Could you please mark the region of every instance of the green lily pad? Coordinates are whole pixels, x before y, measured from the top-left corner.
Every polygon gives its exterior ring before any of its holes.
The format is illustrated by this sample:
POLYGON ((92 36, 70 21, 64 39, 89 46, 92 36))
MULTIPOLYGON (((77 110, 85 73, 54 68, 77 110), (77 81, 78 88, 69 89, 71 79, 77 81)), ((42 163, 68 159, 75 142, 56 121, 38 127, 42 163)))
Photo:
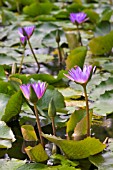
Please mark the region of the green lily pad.
POLYGON ((111 152, 107 152, 93 156, 90 156, 89 159, 91 162, 92 163, 97 167, 98 167, 98 170, 112 170, 113 168, 113 161, 112 163, 113 157, 113 153, 111 152))
POLYGON ((5 65, 4 64, 8 65, 14 63, 12 62, 16 62, 16 59, 14 57, 5 55, 6 54, 0 54, 0 61, 1 65, 5 65))
POLYGON ((65 99, 77 99, 81 97, 81 92, 73 89, 69 87, 65 88, 58 88, 58 90, 61 94, 62 92, 62 96, 63 95, 65 99))
POLYGON ((25 161, 21 160, 13 159, 10 160, 0 159, 0 169, 2 170, 6 169, 4 170, 15 170, 19 167, 25 164, 25 161))
POLYGON ((23 8, 23 12, 28 15, 33 17, 44 14, 49 14, 51 11, 53 6, 52 3, 47 3, 49 2, 45 3, 41 3, 38 2, 34 3, 30 4, 32 5, 26 6, 23 8))
POLYGON ((113 90, 108 90, 110 91, 105 91, 105 93, 101 95, 100 96, 98 99, 98 100, 91 104, 91 108, 93 108, 93 113, 97 115, 104 116, 108 115, 112 113, 113 113, 113 104, 112 106, 113 98, 113 90))
POLYGON ((15 140, 14 134, 13 133, 11 129, 7 126, 5 122, 1 121, 0 122, 0 148, 11 148, 12 144, 12 142, 16 141, 15 140))
POLYGON ((94 38, 89 42, 89 46, 91 51, 94 55, 100 55, 105 54, 111 51, 111 50, 113 46, 113 37, 112 39, 113 35, 113 31, 110 32, 110 33, 103 36, 101 36, 94 38))

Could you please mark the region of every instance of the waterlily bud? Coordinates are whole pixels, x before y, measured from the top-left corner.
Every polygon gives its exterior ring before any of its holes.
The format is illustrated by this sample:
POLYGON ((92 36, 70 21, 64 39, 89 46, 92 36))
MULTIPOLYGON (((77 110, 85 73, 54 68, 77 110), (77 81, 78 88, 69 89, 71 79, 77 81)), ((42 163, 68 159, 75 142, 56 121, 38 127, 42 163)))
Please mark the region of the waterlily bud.
POLYGON ((34 104, 36 104, 38 100, 38 98, 35 92, 33 87, 32 86, 31 84, 30 89, 30 94, 29 101, 34 104))
POLYGON ((56 42, 59 43, 60 41, 60 37, 59 30, 57 30, 56 33, 56 42))
POLYGON ((50 118, 52 118, 56 116, 56 109, 53 99, 51 99, 49 105, 48 110, 48 114, 50 118))

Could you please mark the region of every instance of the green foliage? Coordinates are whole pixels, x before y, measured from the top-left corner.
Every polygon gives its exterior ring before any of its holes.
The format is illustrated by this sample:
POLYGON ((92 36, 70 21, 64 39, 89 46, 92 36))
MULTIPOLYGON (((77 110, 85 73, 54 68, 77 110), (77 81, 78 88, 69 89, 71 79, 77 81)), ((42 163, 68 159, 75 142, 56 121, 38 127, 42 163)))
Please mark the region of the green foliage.
POLYGON ((39 100, 37 104, 38 104, 38 106, 42 109, 47 109, 49 105, 49 103, 52 97, 57 111, 58 108, 64 108, 65 107, 64 98, 62 94, 57 90, 53 88, 49 88, 51 89, 47 89, 43 97, 39 100))
POLYGON ((39 163, 34 163, 30 164, 26 164, 18 168, 17 170, 27 170, 31 169, 36 170, 80 170, 80 168, 76 168, 71 166, 65 165, 59 165, 53 166, 49 166, 39 163))
POLYGON ((104 36, 104 35, 109 33, 111 30, 111 26, 109 21, 102 21, 98 23, 96 27, 96 29, 94 33, 95 33, 95 36, 104 36))
POLYGON ((2 12, 2 24, 4 25, 8 25, 12 23, 18 19, 16 18, 13 12, 6 10, 3 9, 2 12))
POLYGON ((52 9, 52 4, 50 3, 39 3, 37 2, 30 5, 31 6, 26 6, 23 8, 23 12, 28 15, 32 17, 35 17, 39 15, 45 14, 46 15, 50 13, 52 9))
POLYGON ((113 13, 113 12, 110 8, 106 8, 108 9, 105 9, 102 13, 101 21, 109 21, 113 13))
POLYGON ((4 159, 0 159, 0 169, 2 170, 6 169, 4 170, 14 170, 19 169, 17 168, 25 164, 25 161, 21 160, 14 159, 8 160, 4 159))
POLYGON ((43 134, 44 137, 59 146, 68 158, 73 160, 74 159, 81 159, 89 157, 90 155, 94 155, 98 153, 103 151, 105 149, 106 145, 101 143, 99 140, 94 138, 88 137, 83 140, 79 141, 67 140, 56 137, 51 135, 43 134))
POLYGON ((5 54, 0 53, 0 61, 1 65, 6 64, 6 65, 11 64, 13 64, 11 63, 16 61, 16 59, 14 57, 10 56, 8 56, 5 54))
POLYGON ((83 119, 86 115, 86 111, 82 109, 81 110, 77 110, 72 113, 70 118, 68 122, 67 123, 67 130, 66 130, 69 136, 70 138, 71 136, 74 132, 74 130, 78 122, 80 122, 82 118, 83 119))
POLYGON ((26 0, 28 1, 24 0, 19 0, 19 4, 22 5, 27 6, 25 5, 29 5, 36 2, 38 0, 26 0))
POLYGON ((111 50, 113 46, 113 32, 112 30, 109 34, 102 36, 97 37, 92 39, 89 43, 89 45, 91 52, 95 55, 100 55, 105 54, 111 51, 111 50))
POLYGON ((22 128, 21 129, 24 140, 29 141, 37 141, 38 140, 36 134, 34 130, 34 127, 31 125, 24 125, 20 127, 22 128))
POLYGON ((113 90, 107 90, 109 91, 105 91, 105 93, 100 95, 100 96, 97 101, 96 101, 90 106, 93 108, 94 112, 94 114, 104 116, 106 116, 112 113, 113 113, 113 105, 110 103, 113 103, 113 90))
POLYGON ((4 115, 2 116, 2 120, 6 122, 10 121, 12 118, 16 116, 20 113, 23 102, 23 99, 21 91, 16 92, 14 95, 12 95, 8 101, 8 102, 5 109, 4 115))
POLYGON ((66 19, 66 21, 69 17, 69 13, 66 11, 58 11, 58 13, 53 15, 56 19, 66 19))
MULTIPOLYGON (((57 48, 58 46, 56 40, 55 42, 56 36, 56 34, 58 30, 57 28, 56 30, 52 31, 45 35, 45 36, 42 41, 43 45, 46 47, 53 47, 57 48)), ((66 42, 66 38, 64 32, 65 31, 59 30, 60 40, 60 44, 62 44, 66 42)))
POLYGON ((39 162, 43 162, 47 160, 48 158, 48 157, 42 145, 40 144, 39 144, 34 147, 29 146, 26 148, 25 149, 25 150, 31 161, 39 162))
POLYGON ((1 121, 0 122, 0 148, 11 148, 12 144, 12 142, 16 141, 15 140, 14 135, 11 129, 7 126, 5 122, 1 121))
POLYGON ((5 73, 4 68, 1 64, 0 67, 0 80, 6 80, 6 76, 5 73))
POLYGON ((91 9, 85 9, 84 11, 87 15, 89 17, 89 21, 90 21, 95 24, 99 21, 99 14, 94 11, 91 9))
POLYGON ((56 21, 56 18, 50 15, 38 15, 40 16, 36 17, 36 20, 41 21, 56 21))
POLYGON ((9 99, 10 99, 10 96, 6 94, 0 93, 0 121, 5 113, 5 109, 9 99))
POLYGON ((87 51, 87 48, 85 47, 78 47, 76 48, 70 52, 70 53, 67 58, 66 62, 66 66, 68 70, 77 65, 78 66, 82 68, 84 64, 85 59, 87 51))
POLYGON ((67 10, 69 13, 73 12, 77 13, 75 12, 79 12, 83 10, 84 9, 86 8, 82 5, 77 3, 72 3, 71 5, 67 6, 67 10))
POLYGON ((113 162, 112 164, 113 157, 113 153, 111 152, 107 152, 93 156, 90 156, 89 159, 98 169, 99 170, 112 170, 113 168, 113 162))
POLYGON ((57 160, 60 160, 62 165, 66 165, 73 166, 75 167, 79 165, 79 162, 77 161, 72 161, 68 159, 64 156, 59 154, 55 154, 50 157, 57 160))

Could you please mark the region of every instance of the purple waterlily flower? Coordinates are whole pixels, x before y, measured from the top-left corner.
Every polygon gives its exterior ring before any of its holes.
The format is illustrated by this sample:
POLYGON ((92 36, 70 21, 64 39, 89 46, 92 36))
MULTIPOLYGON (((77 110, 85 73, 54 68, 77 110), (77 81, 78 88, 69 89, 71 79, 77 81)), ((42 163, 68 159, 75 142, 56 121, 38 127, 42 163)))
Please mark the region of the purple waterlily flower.
POLYGON ((27 27, 18 28, 18 32, 21 38, 22 37, 27 37, 28 40, 32 35, 34 31, 35 27, 36 26, 25 26, 27 27))
POLYGON ((72 23, 75 23, 80 24, 88 20, 90 18, 87 18, 87 14, 86 14, 83 12, 80 12, 76 13, 70 13, 70 19, 72 23))
POLYGON ((70 70, 69 69, 69 73, 68 71, 69 75, 65 74, 64 75, 71 80, 79 84, 83 85, 84 84, 88 84, 86 83, 90 80, 92 73, 92 71, 93 73, 96 67, 94 65, 94 67, 91 65, 86 65, 83 67, 83 71, 79 66, 75 66, 77 67, 73 68, 70 70))
POLYGON ((44 94, 46 90, 47 86, 46 82, 41 82, 39 81, 38 83, 34 83, 25 85, 26 84, 21 85, 20 88, 23 94, 28 101, 30 98, 30 87, 31 85, 37 97, 37 99, 43 98, 42 97, 44 94))
POLYGON ((20 37, 20 42, 21 42, 23 46, 25 46, 27 42, 27 37, 23 36, 24 37, 20 37))

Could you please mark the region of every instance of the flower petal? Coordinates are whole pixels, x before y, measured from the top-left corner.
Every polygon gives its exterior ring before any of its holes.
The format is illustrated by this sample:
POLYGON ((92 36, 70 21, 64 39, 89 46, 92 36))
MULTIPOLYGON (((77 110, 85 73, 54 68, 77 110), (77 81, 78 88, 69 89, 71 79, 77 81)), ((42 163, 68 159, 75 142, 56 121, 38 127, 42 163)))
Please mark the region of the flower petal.
POLYGON ((83 71, 79 66, 75 66, 77 67, 73 68, 70 70, 69 69, 69 73, 68 71, 69 75, 64 74, 65 76, 71 80, 76 82, 77 83, 81 84, 85 84, 90 80, 92 73, 93 69, 92 71, 93 67, 92 65, 86 65, 83 67, 83 71))
POLYGON ((87 14, 86 14, 83 12, 80 12, 76 13, 70 13, 70 19, 72 23, 78 22, 76 23, 80 24, 88 20, 90 18, 87 18, 87 14))
POLYGON ((20 86, 20 88, 22 92, 25 97, 25 98, 29 100, 30 96, 30 84, 24 85, 24 84, 20 86))

